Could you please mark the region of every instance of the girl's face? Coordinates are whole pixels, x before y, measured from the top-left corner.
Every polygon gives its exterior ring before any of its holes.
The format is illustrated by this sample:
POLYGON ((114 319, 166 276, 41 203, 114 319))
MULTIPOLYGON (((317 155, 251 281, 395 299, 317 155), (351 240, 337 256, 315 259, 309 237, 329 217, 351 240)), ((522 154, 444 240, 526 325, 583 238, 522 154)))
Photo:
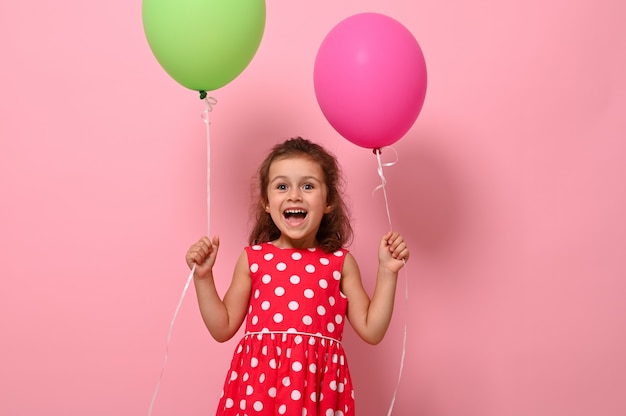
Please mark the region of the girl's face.
POLYGON ((268 187, 267 191, 268 202, 265 208, 282 234, 274 244, 282 248, 309 248, 317 245, 316 235, 324 214, 329 213, 332 209, 327 202, 327 190, 324 173, 318 163, 304 156, 296 156, 274 160, 270 165, 268 187))

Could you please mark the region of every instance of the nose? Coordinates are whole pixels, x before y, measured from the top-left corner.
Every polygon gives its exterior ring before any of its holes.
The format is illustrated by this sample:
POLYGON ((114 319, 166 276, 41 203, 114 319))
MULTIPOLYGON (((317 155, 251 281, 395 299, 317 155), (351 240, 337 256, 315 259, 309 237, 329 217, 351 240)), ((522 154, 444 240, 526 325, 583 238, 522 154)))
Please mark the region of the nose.
POLYGON ((288 200, 293 201, 301 201, 302 199, 301 193, 299 188, 297 187, 293 187, 289 189, 288 200))

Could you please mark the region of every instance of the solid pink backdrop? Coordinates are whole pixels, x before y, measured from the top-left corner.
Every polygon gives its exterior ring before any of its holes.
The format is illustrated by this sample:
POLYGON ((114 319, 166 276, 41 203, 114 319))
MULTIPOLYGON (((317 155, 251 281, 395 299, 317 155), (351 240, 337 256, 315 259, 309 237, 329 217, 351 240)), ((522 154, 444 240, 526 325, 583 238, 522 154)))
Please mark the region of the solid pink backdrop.
MULTIPOLYGON (((400 20, 417 38, 429 65, 428 94, 416 125, 394 145, 400 160, 385 170, 392 221, 412 246, 412 258, 400 282, 394 319, 386 339, 378 347, 367 346, 347 329, 345 343, 355 381, 360 416, 386 414, 398 376, 404 322, 408 331, 407 355, 394 415, 622 416, 626 410, 626 324, 625 195, 623 179, 626 175, 626 31, 622 24, 625 5, 617 1, 438 2, 324 1, 313 2, 268 1, 266 31, 257 55, 237 80, 212 94, 219 100, 211 114, 212 160, 212 230, 223 239, 217 269, 221 291, 227 286, 234 262, 247 238, 250 179, 263 153, 277 141, 297 134, 316 140, 338 154, 345 169, 357 236, 351 249, 361 264, 366 287, 372 289, 376 244, 388 225, 381 193, 371 194, 379 183, 374 155, 340 137, 326 121, 317 104, 312 83, 314 56, 327 31, 347 16, 367 11, 383 13, 400 20), (402 291, 408 277, 408 305, 402 291)), ((0 415, 146 415, 161 369, 169 324, 188 272, 183 259, 187 247, 206 230, 206 151, 203 106, 196 93, 180 86, 160 68, 150 51, 141 27, 141 3, 117 0, 106 2, 3 2, 0 8, 2 51, 0 143, 0 415)), ((172 334, 168 360, 153 415, 212 415, 235 341, 217 345, 203 327, 191 289, 185 299, 172 334)), ((394 160, 391 150, 382 159, 394 160)))

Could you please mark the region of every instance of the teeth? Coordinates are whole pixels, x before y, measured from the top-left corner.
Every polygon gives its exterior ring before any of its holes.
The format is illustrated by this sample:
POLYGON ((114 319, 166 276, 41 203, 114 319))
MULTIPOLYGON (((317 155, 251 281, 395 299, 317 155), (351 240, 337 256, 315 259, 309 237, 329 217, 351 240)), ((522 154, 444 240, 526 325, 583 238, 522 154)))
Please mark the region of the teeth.
POLYGON ((306 211, 301 209, 290 209, 285 211, 286 214, 306 214, 306 211))

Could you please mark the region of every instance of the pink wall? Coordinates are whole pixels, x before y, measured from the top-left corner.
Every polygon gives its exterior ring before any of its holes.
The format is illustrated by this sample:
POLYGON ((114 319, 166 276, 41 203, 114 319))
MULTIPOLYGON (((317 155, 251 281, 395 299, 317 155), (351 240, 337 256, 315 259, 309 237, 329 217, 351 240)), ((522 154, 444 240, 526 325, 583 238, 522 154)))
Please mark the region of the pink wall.
MULTIPOLYGON (((247 235, 248 183, 262 151, 288 136, 302 135, 325 144, 343 159, 358 239, 351 248, 365 271, 365 285, 372 288, 372 254, 387 223, 381 194, 371 195, 378 182, 373 154, 340 138, 322 117, 312 87, 312 66, 320 41, 337 22, 353 14, 371 10, 397 18, 411 30, 422 46, 429 68, 429 86, 424 109, 413 129, 395 145, 400 161, 386 171, 393 223, 405 233, 414 253, 408 266, 409 302, 406 308, 399 292, 397 312, 387 339, 377 347, 366 346, 350 331, 345 335, 362 416, 386 414, 398 372, 404 321, 408 324, 408 351, 395 414, 433 416, 624 415, 626 411, 626 266, 625 253, 626 171, 626 30, 623 25, 624 3, 618 0, 494 1, 268 1, 267 29, 257 55, 241 77, 213 94, 219 102, 212 114, 212 230, 221 235, 220 284, 224 287, 247 235)), ((2 70, 0 107, 0 415, 146 415, 161 368, 168 326, 188 272, 183 259, 187 245, 206 231, 204 106, 195 93, 176 84, 156 63, 143 34, 140 1, 66 2, 1 2, 0 13, 2 70)), ((191 290, 179 314, 154 415, 212 415, 234 343, 215 344, 203 328, 191 290)))

